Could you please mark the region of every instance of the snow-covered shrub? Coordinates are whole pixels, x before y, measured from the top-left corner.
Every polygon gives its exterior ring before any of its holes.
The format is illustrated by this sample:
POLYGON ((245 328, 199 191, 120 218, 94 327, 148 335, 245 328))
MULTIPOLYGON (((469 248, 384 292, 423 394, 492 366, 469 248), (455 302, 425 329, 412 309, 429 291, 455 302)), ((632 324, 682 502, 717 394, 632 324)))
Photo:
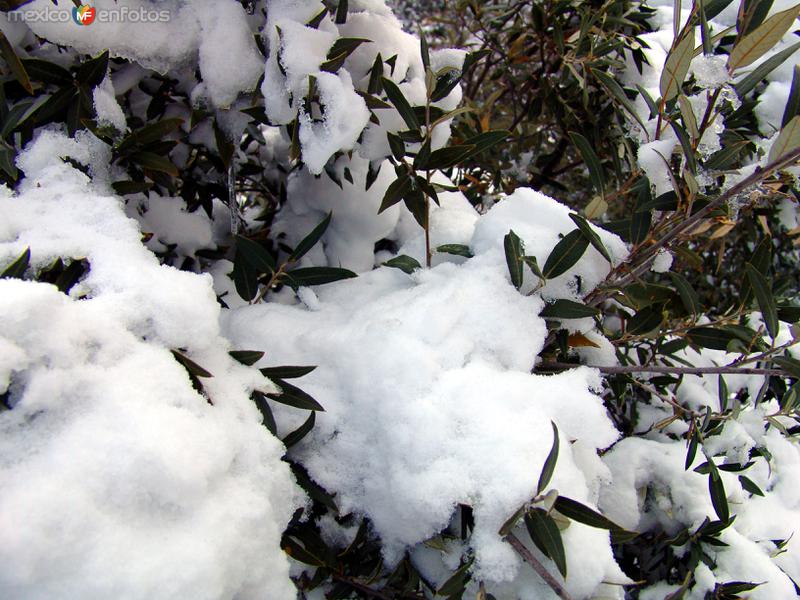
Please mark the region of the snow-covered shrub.
POLYGON ((537 598, 792 597, 800 579, 800 553, 792 539, 799 513, 797 440, 796 252, 778 224, 796 230, 799 74, 793 63, 798 6, 764 1, 673 3, 460 3, 462 51, 433 45, 448 32, 431 20, 423 38, 405 32, 382 0, 131 2, 127 10, 166 11, 168 19, 134 23, 104 18, 121 7, 110 0, 96 1, 97 21, 89 26, 73 23, 69 6, 34 0, 1 19, 2 32, 0 251, 0 427, 3 431, 0 595, 9 597, 254 598, 537 598), (559 189, 559 175, 572 171, 559 202, 513 180, 559 189), (41 19, 48 10, 68 17, 41 19))

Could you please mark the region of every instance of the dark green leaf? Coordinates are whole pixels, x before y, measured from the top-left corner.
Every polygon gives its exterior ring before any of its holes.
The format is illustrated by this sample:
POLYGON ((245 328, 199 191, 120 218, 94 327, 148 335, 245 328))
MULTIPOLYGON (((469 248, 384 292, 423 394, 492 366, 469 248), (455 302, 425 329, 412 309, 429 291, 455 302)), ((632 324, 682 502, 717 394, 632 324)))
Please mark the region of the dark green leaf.
POLYGON ((744 475, 739 475, 738 478, 743 488, 744 489, 753 495, 764 496, 763 492, 757 484, 756 484, 750 479, 744 475))
POLYGON ((274 367, 269 367, 261 368, 260 371, 263 375, 271 379, 291 379, 303 377, 316 369, 316 366, 278 366, 274 367))
POLYGON ((98 56, 88 60, 81 65, 76 72, 76 79, 82 84, 90 87, 94 87, 100 83, 105 77, 108 69, 109 57, 109 52, 106 50, 98 56))
POLYGON ((579 261, 588 247, 589 243, 587 239, 579 229, 575 229, 563 237, 556 245, 548 257, 542 270, 544 277, 550 279, 557 277, 566 272, 579 261))
POLYGON ((262 424, 274 435, 276 435, 277 427, 274 417, 264 394, 258 390, 254 390, 251 395, 251 398, 256 405, 262 416, 262 424))
POLYGON ((44 60, 36 58, 28 58, 20 60, 29 76, 35 80, 55 85, 63 86, 72 84, 73 80, 71 73, 66 69, 54 63, 44 60))
MULTIPOLYGON (((796 116, 800 115, 800 65, 796 65, 794 68, 790 92, 784 111, 781 128, 785 128, 788 123, 796 116)), ((792 47, 795 48, 800 44, 800 42, 792 47)))
POLYGON ((229 355, 238 362, 247 366, 251 366, 260 360, 264 356, 264 352, 251 350, 235 350, 229 351, 229 355))
POLYGON ((631 335, 644 335, 658 329, 663 321, 664 315, 660 305, 650 305, 636 312, 628 321, 627 333, 631 335))
POLYGON ((321 285, 349 278, 353 278, 358 275, 350 270, 334 267, 306 267, 292 270, 285 274, 289 284, 293 287, 321 285))
POLYGON ((266 396, 277 402, 305 410, 320 411, 324 411, 324 408, 310 395, 301 389, 285 381, 278 378, 272 377, 272 381, 281 388, 281 393, 267 393, 266 396))
POLYGON ((262 245, 241 235, 235 236, 237 250, 250 266, 254 268, 257 273, 273 273, 278 269, 274 259, 262 245))
POLYGON ((338 25, 346 23, 348 11, 348 0, 339 0, 337 7, 335 19, 335 23, 338 25))
POLYGON ((564 516, 591 527, 610 530, 619 530, 624 531, 624 529, 607 518, 598 512, 579 502, 568 497, 559 495, 555 501, 554 508, 564 516))
POLYGON ((242 254, 241 248, 237 248, 235 255, 232 275, 236 290, 240 297, 247 301, 251 301, 256 297, 258 285, 256 269, 252 265, 242 254))
POLYGON ((611 257, 608 251, 605 247, 599 236, 592 228, 588 221, 583 217, 575 213, 570 213, 570 217, 592 246, 610 263, 612 262, 611 257))
POLYGON ((303 424, 295 430, 291 432, 282 440, 287 449, 288 449, 300 441, 314 428, 316 411, 311 411, 309 416, 303 424))
POLYGON ((288 259, 291 262, 297 261, 315 246, 327 229, 331 221, 332 214, 330 211, 325 218, 299 243, 291 254, 288 259))
POLYGON ((800 378, 800 361, 789 357, 771 357, 772 362, 789 373, 792 377, 800 378))
POLYGON ((545 490, 551 479, 557 462, 559 451, 559 434, 558 429, 555 423, 551 421, 551 424, 553 432, 553 442, 540 474, 537 487, 537 494, 541 494, 545 490))
POLYGON ((174 357, 188 372, 197 377, 209 378, 213 377, 213 375, 196 363, 180 352, 173 349, 171 351, 174 357))
POLYGON ((162 140, 166 135, 170 134, 180 128, 184 121, 178 118, 170 118, 154 122, 134 130, 120 142, 116 150, 121 153, 125 153, 135 148, 139 148, 162 140))
POLYGON ((411 189, 412 181, 410 177, 406 174, 403 175, 391 183, 388 187, 384 195, 378 214, 401 201, 407 192, 411 189))
POLYGON ((439 169, 444 170, 457 165, 465 160, 476 152, 476 146, 472 145, 456 145, 454 146, 449 146, 433 151, 426 162, 419 167, 428 170, 439 169))
POLYGON ((382 77, 382 82, 384 90, 389 100, 394 106, 409 128, 413 130, 418 130, 420 125, 411 106, 397 85, 389 78, 382 77))
POLYGON ((590 177, 597 192, 603 195, 605 192, 605 175, 602 167, 602 163, 589 142, 585 137, 576 132, 569 132, 569 135, 575 145, 578 149, 589 171, 590 177))
POLYGON ((476 155, 487 150, 510 136, 511 132, 507 130, 491 130, 472 137, 468 139, 464 142, 464 145, 471 146, 476 146, 473 152, 470 156, 476 155))
POLYGON ((776 304, 772 294, 771 286, 768 280, 750 263, 746 263, 745 268, 747 276, 761 312, 765 324, 770 335, 773 339, 778 335, 780 328, 776 304))
POLYGON ((470 578, 469 571, 472 565, 474 559, 471 558, 458 568, 436 591, 436 596, 451 596, 456 595, 462 592, 470 578))
POLYGON ((551 516, 541 508, 533 508, 525 514, 525 523, 530 537, 539 550, 546 556, 552 559, 562 576, 566 578, 567 572, 566 557, 560 532, 557 525, 551 516))
POLYGON ((343 55, 346 57, 348 56, 363 43, 371 42, 371 40, 363 38, 348 38, 346 37, 337 39, 331 47, 327 54, 327 59, 329 60, 337 58, 343 55))
POLYGON ((613 77, 598 69, 592 69, 592 73, 615 99, 619 102, 630 116, 641 126, 643 130, 646 128, 631 101, 630 101, 622 88, 613 77))
POLYGON ((132 181, 126 180, 128 181, 119 181, 112 183, 112 187, 117 195, 129 195, 139 193, 143 193, 149 191, 153 186, 153 182, 146 182, 132 181))
POLYGON ((687 449, 687 453, 685 461, 685 470, 689 470, 688 469, 694 461, 698 447, 699 441, 699 436, 696 430, 693 430, 692 435, 690 436, 688 445, 687 449))
POLYGON ((720 520, 725 522, 729 520, 730 516, 727 498, 723 482, 720 474, 713 462, 709 460, 710 468, 708 485, 713 507, 720 520))
POLYGON ((12 278, 17 279, 22 279, 25 272, 29 266, 30 258, 30 248, 26 248, 26 250, 0 273, 0 279, 12 278))
POLYGON ((0 30, 0 53, 8 66, 13 76, 19 83, 29 94, 33 94, 33 90, 28 73, 16 53, 13 47, 3 32, 0 30))
POLYGON ((600 312, 597 308, 589 306, 585 304, 565 299, 559 299, 551 303, 546 305, 540 314, 541 317, 563 319, 575 319, 598 316, 600 312))
POLYGON ((460 256, 467 258, 472 258, 473 254, 470 249, 469 246, 461 244, 444 244, 436 247, 436 252, 450 254, 460 256))
POLYGON ((688 313, 695 315, 701 314, 702 310, 702 306, 698 295, 687 279, 683 275, 672 272, 669 275, 680 297, 682 302, 688 313))
POLYGON ((512 283, 518 290, 523 283, 524 271, 524 262, 523 264, 524 249, 522 240, 517 236, 513 230, 510 230, 508 234, 504 237, 504 245, 506 261, 512 283))
POLYGON ((406 255, 400 255, 382 263, 386 266, 399 269, 408 274, 412 273, 416 270, 421 268, 421 264, 414 258, 406 255))
POLYGON ((143 168, 177 177, 179 174, 177 167, 167 158, 151 152, 138 152, 131 156, 131 160, 143 168))
MULTIPOLYGON (((294 559, 305 564, 315 567, 321 567, 325 566, 325 561, 323 557, 318 556, 304 548, 300 543, 290 536, 284 535, 281 545, 285 553, 294 559)), ((291 445, 286 443, 287 448, 291 445)), ((339 0, 342 2, 347 0, 339 0)))

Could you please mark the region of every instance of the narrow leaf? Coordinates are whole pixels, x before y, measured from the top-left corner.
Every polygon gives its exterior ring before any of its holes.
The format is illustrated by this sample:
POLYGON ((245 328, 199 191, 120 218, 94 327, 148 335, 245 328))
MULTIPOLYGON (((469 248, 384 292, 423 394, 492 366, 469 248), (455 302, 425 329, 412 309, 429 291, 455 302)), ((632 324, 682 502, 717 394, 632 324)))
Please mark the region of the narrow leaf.
POLYGON ((407 274, 411 274, 416 270, 422 268, 421 264, 414 258, 406 255, 400 255, 389 260, 383 263, 386 266, 399 269, 407 274))
POLYGON ((435 248, 436 252, 450 254, 464 257, 468 258, 472 258, 473 254, 470 249, 469 246, 461 244, 444 244, 435 248))
POLYGON ((394 106, 409 128, 413 130, 418 130, 420 126, 414 111, 398 86, 390 78, 382 77, 382 82, 384 90, 389 100, 394 106))
POLYGON ((259 273, 271 273, 277 271, 277 266, 274 260, 267 250, 260 244, 241 235, 235 236, 237 251, 241 253, 242 257, 259 273))
POLYGON ((33 90, 28 73, 16 53, 13 47, 3 32, 0 30, 0 53, 5 61, 14 77, 29 94, 33 94, 33 90))
POLYGON ((794 117, 781 129, 780 133, 770 149, 768 162, 773 162, 790 153, 800 147, 800 115, 794 117))
POLYGON ((686 77, 693 56, 694 48, 694 28, 689 28, 682 39, 672 49, 667 56, 660 80, 660 92, 664 102, 668 102, 677 96, 686 77))
POLYGON ((569 135, 575 145, 578 149, 589 171, 592 182, 597 192, 604 196, 605 193, 605 176, 601 162, 588 140, 580 134, 575 132, 569 132, 569 135))
POLYGON ((750 263, 745 263, 746 274, 758 304, 765 324, 770 335, 773 339, 777 336, 780 329, 776 304, 772 294, 771 286, 767 278, 750 263))
MULTIPOLYGON (((736 92, 739 97, 743 97, 753 89, 760 83, 765 81, 767 75, 780 65, 784 63, 787 58, 800 48, 800 41, 777 53, 761 63, 761 64, 734 85, 736 92)), ((795 73, 800 68, 795 66, 795 73)))
POLYGON ((594 230, 586 219, 575 213, 570 213, 570 217, 592 246, 610 263, 612 262, 611 256, 598 235, 594 230))
POLYGON ((597 316, 601 312, 597 308, 589 306, 585 304, 565 299, 559 299, 551 303, 546 305, 544 309, 541 311, 540 316, 548 318, 574 319, 597 316))
POLYGON ((324 409, 314 398, 304 391, 297 387, 287 382, 277 378, 272 378, 272 381, 281 388, 281 393, 269 393, 265 395, 277 402, 302 409, 316 411, 324 411, 324 409))
POLYGON ((229 352, 230 356, 240 363, 247 366, 251 366, 260 360, 264 356, 264 352, 260 351, 246 350, 234 350, 229 352))
MULTIPOLYGON (((788 123, 795 117, 800 115, 800 65, 796 65, 794 68, 792 82, 789 96, 784 111, 781 128, 785 128, 788 123)), ((794 46, 796 47, 800 47, 800 42, 794 46)))
POLYGON ((559 495, 555 502, 554 507, 558 512, 567 517, 581 523, 591 527, 609 530, 624 530, 624 529, 600 513, 577 501, 567 497, 559 495))
POLYGON ((30 259, 30 248, 26 248, 26 250, 0 273, 0 279, 13 278, 18 279, 22 279, 23 276, 29 265, 30 259))
POLYGON ((775 14, 767 19, 753 31, 744 36, 731 51, 728 60, 728 66, 731 71, 753 63, 775 46, 794 23, 800 12, 800 4, 775 14))
POLYGON ((525 523, 530 537, 539 550, 553 561, 564 578, 567 574, 566 557, 560 532, 557 525, 551 516, 541 508, 533 508, 525 514, 525 523))
POLYGON ((557 462, 559 451, 559 434, 558 429, 555 423, 551 421, 553 432, 553 442, 540 474, 537 487, 537 495, 542 493, 543 490, 545 490, 551 479, 557 462))
POLYGON ((518 289, 522 286, 524 274, 523 271, 524 265, 523 260, 524 250, 522 240, 517 236, 513 230, 510 230, 508 234, 504 237, 504 246, 506 261, 512 284, 518 289))
POLYGON ((298 260, 314 247, 321 238, 327 229, 331 221, 332 216, 332 212, 329 212, 325 218, 304 238, 300 242, 288 258, 289 262, 293 262, 298 260))
POLYGON ((589 243, 587 239, 579 229, 575 229, 563 237, 556 245, 548 257, 542 270, 544 277, 550 279, 557 277, 566 272, 577 263, 588 247, 589 243))
POLYGON ((309 416, 303 424, 295 430, 291 432, 282 440, 286 448, 288 449, 303 439, 314 427, 316 411, 311 411, 309 416))
POLYGON ((292 287, 309 286, 326 284, 349 278, 357 277, 357 274, 347 269, 332 267, 307 267, 292 270, 285 274, 285 276, 292 287))
POLYGON ((269 367, 261 368, 260 371, 262 374, 270 379, 290 379, 303 377, 316 369, 316 366, 278 366, 274 367, 269 367))

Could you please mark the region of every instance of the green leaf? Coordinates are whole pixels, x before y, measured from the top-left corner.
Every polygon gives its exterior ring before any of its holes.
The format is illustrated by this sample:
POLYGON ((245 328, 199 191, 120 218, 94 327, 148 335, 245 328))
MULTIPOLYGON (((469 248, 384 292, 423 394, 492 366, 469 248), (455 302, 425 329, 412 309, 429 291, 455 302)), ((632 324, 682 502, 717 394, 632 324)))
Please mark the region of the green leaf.
POLYGON ((800 361, 789 357, 774 357, 770 359, 775 365, 777 365, 789 373, 792 377, 800 378, 800 361))
POLYGON ((153 188, 153 183, 151 182, 123 180, 112 183, 112 187, 117 195, 128 195, 146 192, 153 188))
POLYGON ((423 31, 420 28, 419 32, 420 44, 420 53, 423 66, 427 70, 430 66, 430 60, 429 47, 423 31))
POLYGON ((277 427, 274 417, 264 394, 258 390, 254 390, 251 395, 251 400, 253 400, 262 416, 262 424, 274 435, 276 435, 277 427))
POLYGON ((639 116, 631 101, 630 101, 622 88, 613 77, 598 69, 592 69, 591 72, 606 89, 623 107, 628 114, 641 126, 643 130, 647 128, 639 116))
POLYGON ((260 371, 263 375, 271 379, 291 379, 303 377, 316 369, 316 366, 278 366, 274 367, 269 367, 261 368, 260 371))
MULTIPOLYGON (((325 561, 323 557, 318 556, 305 548, 297 541, 288 535, 284 535, 281 544, 282 550, 288 555, 294 559, 305 564, 315 567, 325 567, 325 561)), ((288 442, 285 446, 289 447, 288 442)), ((347 0, 340 0, 340 2, 347 0)))
POLYGON ((731 51, 728 60, 728 68, 732 71, 753 63, 775 46, 794 23, 800 12, 800 4, 775 14, 767 19, 753 31, 744 36, 734 47, 731 51))
POLYGON ((279 378, 272 377, 271 380, 282 389, 280 393, 267 393, 266 396, 277 402, 287 405, 302 409, 316 411, 324 411, 324 409, 314 398, 304 391, 297 387, 279 378))
POLYGON ((414 258, 406 255, 400 255, 382 263, 386 266, 399 269, 407 274, 411 274, 416 270, 422 268, 421 264, 414 258))
POLYGON ((523 504, 507 519, 498 531, 498 535, 503 538, 508 535, 517 523, 523 516, 527 509, 527 504, 523 504))
POLYGON ((264 352, 260 351, 246 350, 235 350, 229 351, 229 355, 238 362, 247 366, 251 366, 260 360, 264 356, 264 352))
POLYGON ((687 75, 694 51, 694 28, 688 28, 684 36, 671 50, 667 56, 660 80, 660 92, 664 103, 668 102, 677 96, 687 75))
POLYGON ((76 79, 82 84, 90 87, 94 87, 100 83, 105 77, 108 69, 109 57, 109 52, 106 50, 98 56, 88 60, 81 65, 76 72, 76 79))
POLYGON ((16 53, 13 47, 3 32, 0 30, 0 53, 5 61, 14 77, 29 94, 33 94, 33 90, 28 73, 16 53))
POLYGON ((400 202, 406 194, 411 189, 412 181, 408 174, 404 174, 390 184, 385 193, 378 212, 378 215, 390 207, 400 202))
POLYGON ((378 94, 382 91, 383 62, 381 54, 379 52, 376 56, 370 71, 370 76, 367 91, 370 94, 378 94))
POLYGON ((444 244, 435 248, 436 252, 450 254, 460 256, 467 258, 471 258, 474 256, 469 247, 469 246, 461 244, 444 244))
POLYGON ((35 80, 59 86, 70 85, 73 83, 73 78, 70 72, 66 69, 54 63, 44 60, 36 58, 24 58, 21 62, 29 76, 35 80))
POLYGON ((598 235, 593 229, 586 219, 576 213, 570 213, 570 217, 592 246, 610 263, 612 262, 611 256, 598 235))
POLYGON ((760 273, 751 263, 746 263, 745 266, 746 273, 760 309, 765 324, 770 335, 773 339, 778 335, 780 328, 776 304, 772 294, 771 285, 765 276, 760 273))
POLYGON ((458 568, 436 591, 437 596, 453 596, 462 592, 470 578, 469 571, 475 559, 471 558, 458 568))
POLYGON ((144 126, 140 128, 135 129, 128 135, 117 145, 116 150, 120 153, 125 153, 133 149, 145 146, 160 141, 167 135, 180 128, 184 121, 178 118, 168 118, 144 126))
POLYGON ((523 274, 524 265, 523 261, 524 249, 522 240, 517 236, 513 230, 510 230, 508 234, 504 237, 504 245, 506 261, 512 283, 516 289, 520 289, 523 282, 524 272, 523 274))
POLYGON ((465 140, 464 145, 471 146, 476 146, 473 152, 470 156, 476 155, 489 149, 498 143, 502 142, 511 135, 511 132, 507 130, 491 130, 465 140))
POLYGON ((246 258, 242 254, 241 248, 237 248, 235 255, 232 275, 236 291, 243 300, 250 301, 256 297, 258 285, 256 270, 246 258))
POLYGON ((751 479, 741 474, 738 478, 740 483, 745 490, 754 495, 762 496, 763 498, 764 493, 757 484, 755 484, 751 479))
POLYGON ((561 574, 565 578, 567 573, 566 557, 560 532, 556 523, 546 511, 540 508, 533 508, 525 514, 525 523, 530 537, 539 550, 553 561, 561 574))
MULTIPOLYGON (((781 128, 785 128, 788 123, 796 116, 800 115, 800 65, 795 65, 793 72, 793 76, 789 96, 784 111, 781 128)), ((800 46, 800 42, 792 47, 794 48, 800 46)))
POLYGON ((409 128, 413 130, 418 130, 420 125, 414 112, 411 106, 397 85, 390 78, 382 77, 382 82, 384 90, 389 100, 394 106, 409 128))
POLYGON ((291 254, 288 259, 289 262, 297 261, 315 246, 327 229, 331 221, 332 216, 332 212, 329 212, 325 218, 299 243, 291 254))
POLYGON ((173 349, 171 352, 176 360, 191 374, 197 377, 212 378, 212 374, 190 359, 182 353, 173 349))
POLYGON ((687 449, 687 453, 685 461, 685 470, 688 470, 695 458, 698 447, 699 441, 699 436, 696 429, 694 429, 690 437, 687 449))
POLYGON ((30 262, 30 248, 26 248, 26 250, 0 273, 0 279, 22 279, 24 274, 28 267, 30 262))
POLYGON ((575 319, 598 316, 600 312, 597 308, 589 306, 585 304, 565 299, 559 299, 551 303, 546 305, 539 315, 542 317, 548 318, 575 319))
POLYGON ((699 316, 702 312, 702 306, 698 295, 687 279, 683 275, 672 272, 669 275, 680 297, 682 302, 688 313, 699 316))
POLYGON ((315 419, 316 411, 311 411, 309 416, 303 424, 295 430, 291 432, 282 440, 286 448, 288 449, 303 439, 313 428, 315 424, 315 419))
POLYGON ((655 306, 648 306, 636 312, 628 321, 627 333, 631 335, 645 335, 659 328, 664 319, 664 315, 660 305, 655 306))
POLYGON ((176 166, 167 158, 151 152, 138 152, 129 159, 144 169, 148 169, 157 172, 165 173, 174 177, 178 176, 179 172, 176 166))
POLYGON ((760 65, 734 85, 737 95, 741 98, 751 91, 760 83, 765 80, 767 75, 780 65, 796 51, 800 48, 800 41, 793 45, 782 50, 761 63, 760 65))
POLYGON ((273 273, 278 269, 274 259, 262 245, 241 235, 235 235, 237 252, 241 253, 242 257, 254 268, 257 273, 273 273))
POLYGON ((558 429, 555 423, 551 420, 551 424, 553 432, 553 442, 540 474, 537 486, 537 495, 542 493, 542 491, 546 489, 552 477, 557 462, 559 451, 559 434, 558 429))
POLYGON ((476 146, 472 145, 456 145, 454 146, 449 146, 433 151, 428 158, 420 167, 427 170, 439 169, 442 170, 450 168, 457 165, 476 153, 476 146))
POLYGON ((730 519, 730 513, 725 490, 721 475, 711 459, 709 457, 709 464, 710 468, 708 485, 713 507, 717 515, 721 521, 726 522, 730 519))
POLYGON ((285 274, 289 284, 294 288, 305 286, 310 286, 321 285, 338 281, 349 278, 357 277, 357 274, 347 269, 332 267, 307 267, 292 270, 285 274))
POLYGON ((445 72, 437 76, 436 84, 434 90, 431 94, 431 102, 437 102, 445 98, 458 84, 461 79, 461 72, 456 69, 447 69, 445 72))
POLYGON ((560 513, 566 517, 591 527, 609 530, 615 530, 626 531, 621 527, 600 513, 577 501, 567 497, 559 495, 555 501, 554 508, 560 513))
POLYGON ((777 138, 770 149, 769 154, 768 162, 773 162, 790 153, 800 147, 800 115, 792 118, 787 125, 782 128, 777 138))
POLYGON ((335 24, 340 25, 346 23, 347 16, 348 12, 348 0, 339 0, 337 7, 335 19, 335 24))
POLYGON ((564 236, 556 245, 548 257, 542 270, 544 277, 550 279, 557 277, 566 272, 579 261, 588 247, 589 243, 586 237, 579 229, 575 229, 564 236))
POLYGON ((579 133, 570 131, 569 135, 575 145, 578 149, 589 171, 590 177, 597 192, 604 196, 605 192, 605 176, 601 162, 588 140, 579 133))
POLYGON ((364 38, 352 38, 344 37, 336 40, 329 50, 326 57, 329 60, 336 58, 343 54, 347 56, 360 46, 363 43, 370 43, 371 40, 364 38))

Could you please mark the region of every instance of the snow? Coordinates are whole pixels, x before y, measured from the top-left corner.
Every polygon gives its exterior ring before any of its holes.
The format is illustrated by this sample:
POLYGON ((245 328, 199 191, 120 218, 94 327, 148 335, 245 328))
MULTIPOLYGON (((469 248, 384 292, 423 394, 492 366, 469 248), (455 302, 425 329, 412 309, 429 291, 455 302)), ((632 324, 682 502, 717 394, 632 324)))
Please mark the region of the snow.
MULTIPOLYGON (((554 240, 559 229, 568 230, 567 208, 544 196, 525 189, 502 202, 482 217, 473 216, 474 233, 469 244, 477 256, 459 265, 448 261, 410 275, 384 266, 346 281, 316 288, 312 307, 271 303, 236 308, 223 314, 224 331, 237 347, 267 347, 291 363, 320 365, 303 380, 303 388, 322 401, 327 411, 318 414, 315 429, 291 452, 320 484, 335 494, 340 510, 368 516, 381 539, 388 562, 447 526, 458 503, 469 503, 475 510, 475 531, 469 542, 476 552, 476 576, 522 591, 531 578, 496 530, 517 507, 534 496, 536 479, 553 441, 549 421, 556 421, 564 439, 552 487, 589 504, 595 501, 605 469, 594 453, 614 442, 618 435, 594 391, 601 383, 595 370, 578 369, 552 377, 528 373, 547 333, 544 322, 537 314, 543 305, 539 297, 522 295, 510 284, 501 244, 510 217, 525 213, 515 221, 533 250, 546 247, 545 232, 554 240)), ((571 570, 566 586, 580 597, 589 594, 608 577, 623 579, 611 556, 607 533, 574 523, 564 534, 571 570)), ((303 416, 276 406, 279 433, 296 428, 303 416)), ((623 253, 625 245, 608 233, 604 234, 613 253, 623 253)), ((454 200, 449 211, 463 212, 454 200)))
POLYGON ((279 546, 281 533, 301 497, 281 456, 284 447, 266 432, 248 395, 253 388, 273 389, 258 372, 232 361, 218 325, 220 313, 208 278, 162 266, 141 244, 137 224, 125 216, 120 200, 101 191, 80 172, 59 159, 67 154, 102 171, 104 164, 83 145, 55 132, 43 133, 19 159, 26 176, 15 195, 5 190, 0 198, 0 264, 7 264, 29 246, 35 270, 59 257, 86 258, 92 269, 67 297, 50 284, 0 279, 0 392, 8 392, 13 410, 1 413, 0 504, 0 596, 18 598, 224 598, 292 598, 294 591, 288 576, 288 561, 279 546), (168 351, 178 347, 215 376, 202 382, 214 406, 194 390, 184 369, 168 351))
POLYGON ((670 169, 670 159, 676 142, 673 136, 640 145, 637 154, 638 163, 646 175, 650 183, 654 187, 656 197, 672 190, 672 181, 669 175, 670 169))
POLYGON ((656 255, 651 266, 651 270, 656 273, 665 273, 669 271, 673 261, 673 256, 668 250, 661 249, 656 255))

